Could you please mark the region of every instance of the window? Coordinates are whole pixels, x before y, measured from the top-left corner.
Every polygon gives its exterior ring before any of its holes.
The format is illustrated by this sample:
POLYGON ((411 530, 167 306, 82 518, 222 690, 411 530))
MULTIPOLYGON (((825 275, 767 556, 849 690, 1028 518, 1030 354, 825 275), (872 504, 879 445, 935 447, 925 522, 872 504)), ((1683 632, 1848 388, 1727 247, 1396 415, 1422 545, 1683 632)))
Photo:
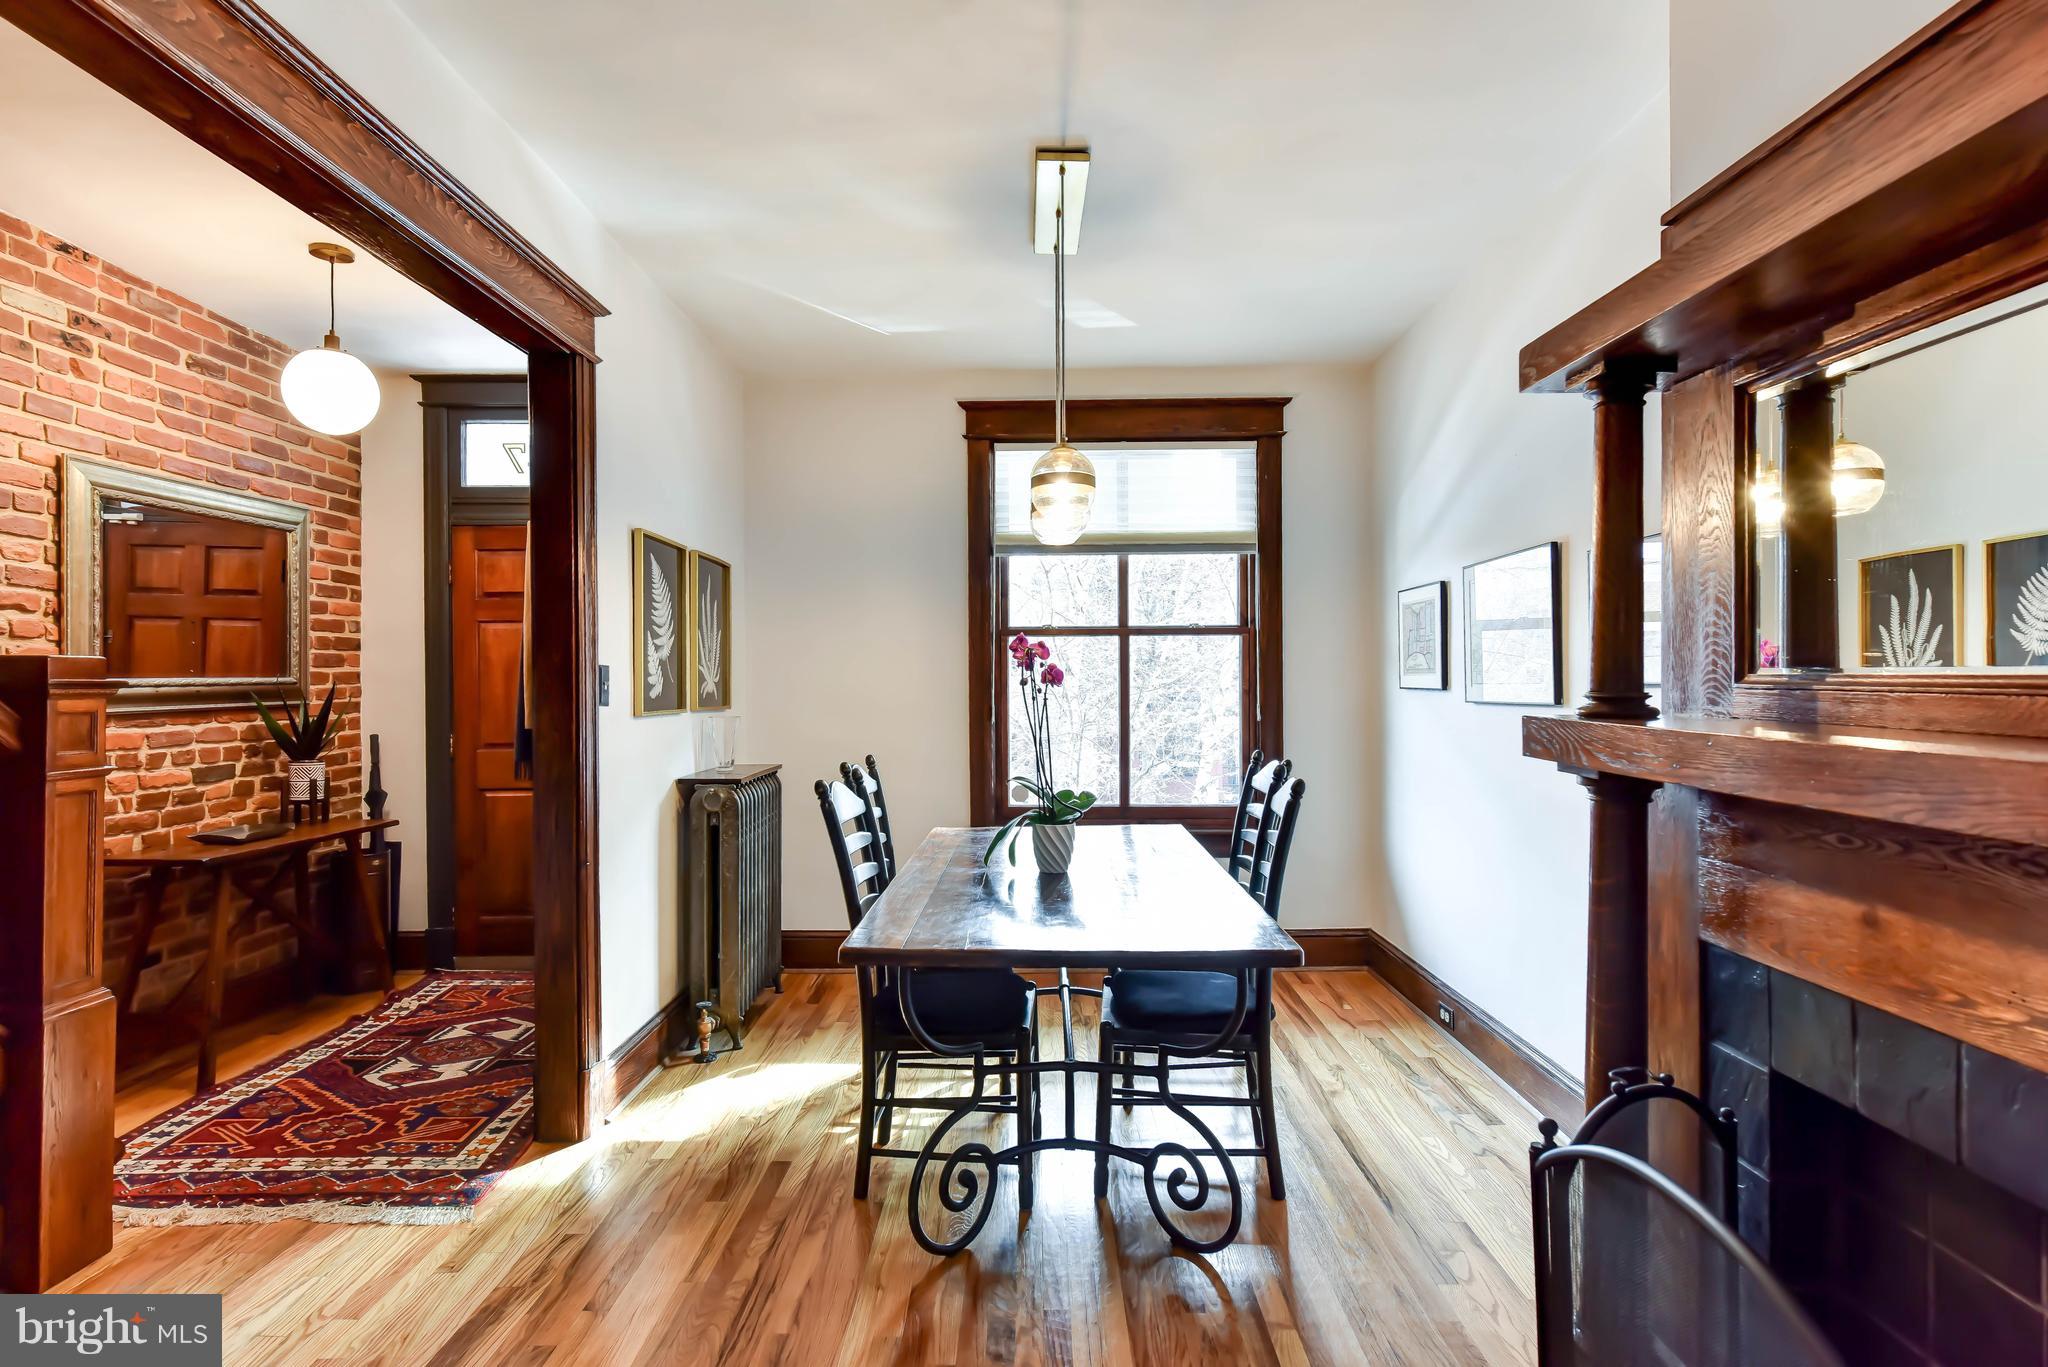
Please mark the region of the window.
MULTIPOLYGON (((1063 784, 1092 791, 1111 808, 1171 808, 1233 804, 1245 759, 1246 681, 1251 635, 1241 610, 1250 558, 1239 554, 1146 555, 1147 554, 1015 554, 1003 558, 1003 640, 1020 631, 1047 642, 1066 677, 1051 706, 1055 762, 1063 784)), ((1002 708, 1008 737, 1008 773, 1030 773, 1031 758, 1027 729, 1018 706, 1019 684, 1015 669, 1009 668, 1002 708)))
POLYGON ((976 592, 970 592, 977 705, 972 706, 975 822, 994 825, 1017 810, 1008 777, 1031 768, 1030 746, 1006 642, 1019 632, 1047 643, 1066 680, 1051 702, 1054 762, 1062 783, 1098 794, 1097 821, 1178 821, 1217 844, 1226 833, 1245 762, 1253 748, 1279 753, 1278 664, 1278 400, 1163 405, 1107 401, 1070 405, 1070 430, 1097 467, 1097 498, 1089 529, 1076 546, 1056 551, 1038 545, 1028 532, 1028 470, 1046 444, 1029 426, 1039 409, 1049 437, 1050 405, 968 405, 970 469, 980 496, 970 506, 976 592))
POLYGON ((460 481, 463 488, 526 488, 530 486, 529 425, 525 422, 472 420, 461 422, 460 481))

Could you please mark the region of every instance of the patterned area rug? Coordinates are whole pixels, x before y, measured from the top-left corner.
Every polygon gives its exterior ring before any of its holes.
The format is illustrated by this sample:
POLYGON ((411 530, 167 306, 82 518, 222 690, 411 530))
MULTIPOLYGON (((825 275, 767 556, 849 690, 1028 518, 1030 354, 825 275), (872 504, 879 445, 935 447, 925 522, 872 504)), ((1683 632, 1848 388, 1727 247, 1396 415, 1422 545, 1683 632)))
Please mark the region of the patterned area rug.
POLYGON ((535 1020, 531 973, 442 971, 430 975, 317 1040, 186 1102, 127 1136, 125 1157, 115 1167, 115 1214, 128 1224, 203 1224, 298 1219, 370 1223, 439 1223, 466 1220, 500 1174, 521 1156, 532 1136, 535 1020))

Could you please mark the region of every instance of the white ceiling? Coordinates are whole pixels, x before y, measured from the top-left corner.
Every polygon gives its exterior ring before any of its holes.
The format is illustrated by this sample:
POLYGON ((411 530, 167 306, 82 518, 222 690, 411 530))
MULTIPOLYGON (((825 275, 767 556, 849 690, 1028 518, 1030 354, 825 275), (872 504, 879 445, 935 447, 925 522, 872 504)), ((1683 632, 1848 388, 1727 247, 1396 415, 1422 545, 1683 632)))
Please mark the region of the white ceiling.
POLYGON ((752 370, 1044 365, 1050 349, 1050 265, 1027 237, 1033 146, 1071 138, 1095 152, 1081 250, 1068 279, 1075 323, 1070 356, 1076 366, 1364 359, 1383 347, 1455 279, 1464 255, 1513 231, 1518 215, 1592 155, 1606 135, 1657 96, 1666 83, 1664 5, 1641 0, 785 0, 768 3, 590 0, 567 11, 553 0, 399 0, 407 13, 692 314, 752 370))
MULTIPOLYGON (((317 346, 326 328, 326 266, 306 253, 306 243, 339 236, 11 26, 0 21, 0 128, 0 212, 10 213, 244 325, 294 346, 317 346)), ((342 268, 338 281, 339 331, 344 347, 375 367, 413 371, 520 371, 523 355, 381 262, 358 250, 357 263, 342 268)))

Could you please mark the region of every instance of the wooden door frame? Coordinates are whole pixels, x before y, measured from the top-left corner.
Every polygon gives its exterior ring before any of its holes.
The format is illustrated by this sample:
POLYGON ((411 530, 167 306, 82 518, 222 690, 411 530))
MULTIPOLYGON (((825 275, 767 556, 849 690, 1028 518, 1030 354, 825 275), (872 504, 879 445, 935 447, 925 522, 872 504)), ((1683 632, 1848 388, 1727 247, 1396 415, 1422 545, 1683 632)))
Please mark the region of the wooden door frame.
POLYGON ((532 550, 552 571, 536 580, 531 615, 534 637, 537 1134, 546 1141, 572 1141, 589 1132, 593 1074, 599 1063, 598 1015, 595 470, 595 323, 606 310, 260 8, 246 0, 0 0, 1 17, 526 353, 535 457, 532 550))
POLYGON ((529 415, 524 375, 415 375, 422 388, 424 512, 425 680, 428 895, 424 961, 431 967, 452 967, 455 959, 454 884, 454 754, 434 738, 453 735, 452 602, 452 541, 454 526, 522 524, 530 519, 530 492, 489 497, 464 493, 457 472, 461 452, 456 437, 462 422, 495 414, 529 415))

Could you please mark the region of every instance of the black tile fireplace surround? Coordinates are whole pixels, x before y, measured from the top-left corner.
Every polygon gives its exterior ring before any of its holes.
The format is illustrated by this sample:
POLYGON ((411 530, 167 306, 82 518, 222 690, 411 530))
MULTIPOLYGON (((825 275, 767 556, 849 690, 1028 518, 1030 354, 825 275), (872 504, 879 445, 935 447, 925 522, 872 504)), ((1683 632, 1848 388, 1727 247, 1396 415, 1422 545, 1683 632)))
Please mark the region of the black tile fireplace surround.
POLYGON ((1876 1367, 2048 1367, 2048 1084, 2047 1075, 1709 945, 1702 970, 1707 1099, 1739 1115, 1739 1228, 1822 1323, 1848 1362, 1876 1367))

